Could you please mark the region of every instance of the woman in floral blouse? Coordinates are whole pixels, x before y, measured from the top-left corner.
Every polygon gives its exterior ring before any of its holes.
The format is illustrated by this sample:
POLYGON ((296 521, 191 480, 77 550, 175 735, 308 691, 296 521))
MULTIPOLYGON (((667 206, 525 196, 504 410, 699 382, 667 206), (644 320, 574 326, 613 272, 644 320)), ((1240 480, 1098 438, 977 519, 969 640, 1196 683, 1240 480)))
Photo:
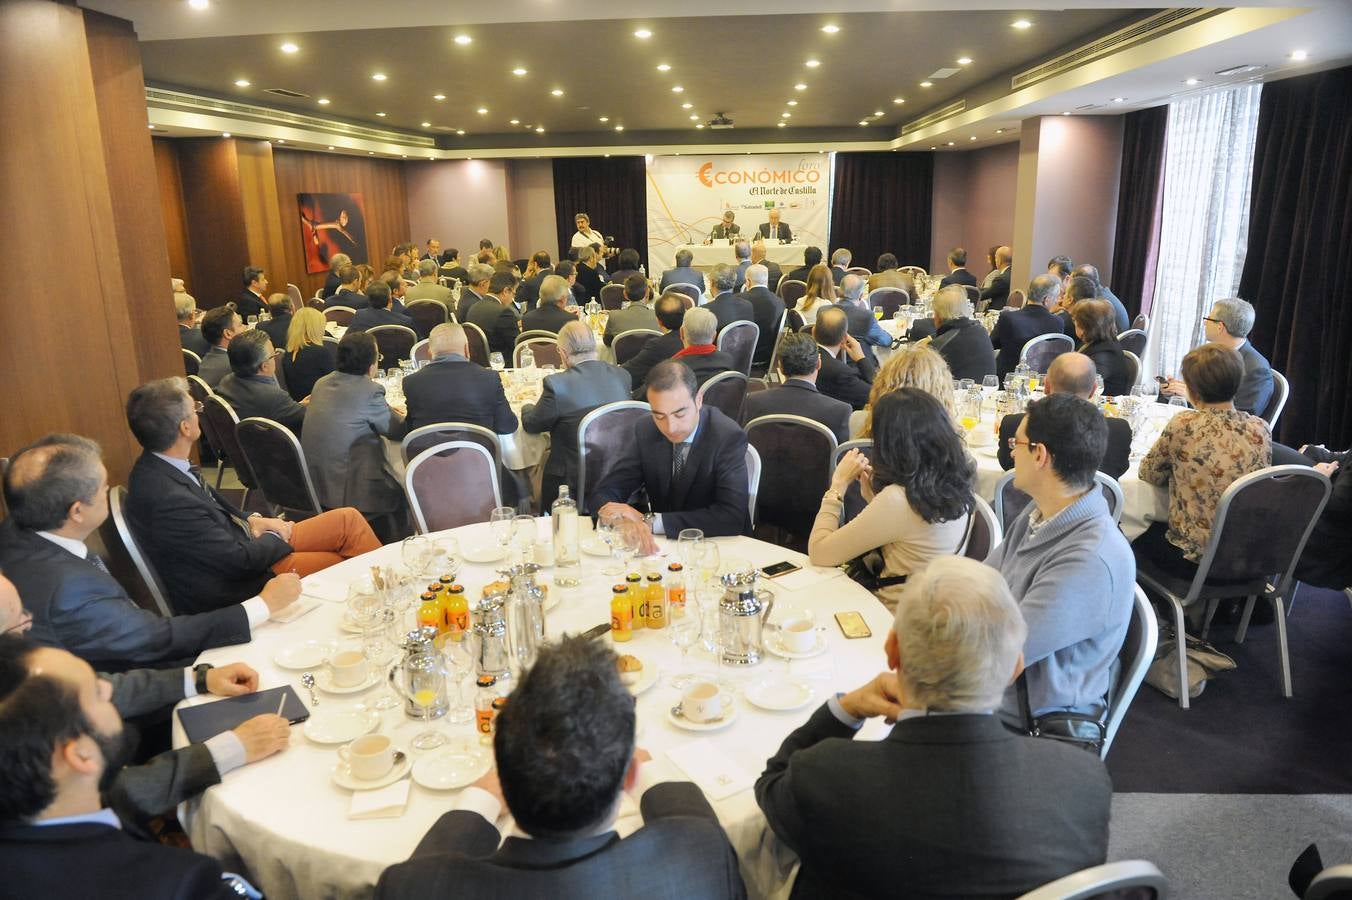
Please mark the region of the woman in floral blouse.
POLYGON ((1156 521, 1132 546, 1138 559, 1146 559, 1167 573, 1188 581, 1193 577, 1210 537, 1217 507, 1224 491, 1238 478, 1271 465, 1272 446, 1268 426, 1262 418, 1234 409, 1233 400, 1244 375, 1244 363, 1237 352, 1216 344, 1204 344, 1185 355, 1180 368, 1193 409, 1174 415, 1139 466, 1140 480, 1169 488, 1169 516, 1167 524, 1156 521))

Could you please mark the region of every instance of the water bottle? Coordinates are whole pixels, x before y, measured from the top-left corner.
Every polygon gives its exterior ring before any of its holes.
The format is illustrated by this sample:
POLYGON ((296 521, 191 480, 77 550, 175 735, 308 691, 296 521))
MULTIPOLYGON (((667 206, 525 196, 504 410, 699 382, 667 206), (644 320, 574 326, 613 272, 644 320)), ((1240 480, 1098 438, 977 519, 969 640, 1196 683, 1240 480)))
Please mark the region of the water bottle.
POLYGON ((577 503, 570 497, 569 487, 561 484, 558 498, 551 506, 551 517, 554 557, 554 586, 559 587, 578 587, 582 582, 579 544, 577 503))
POLYGON ((645 277, 646 277, 646 268, 644 264, 640 264, 639 269, 639 273, 645 277))

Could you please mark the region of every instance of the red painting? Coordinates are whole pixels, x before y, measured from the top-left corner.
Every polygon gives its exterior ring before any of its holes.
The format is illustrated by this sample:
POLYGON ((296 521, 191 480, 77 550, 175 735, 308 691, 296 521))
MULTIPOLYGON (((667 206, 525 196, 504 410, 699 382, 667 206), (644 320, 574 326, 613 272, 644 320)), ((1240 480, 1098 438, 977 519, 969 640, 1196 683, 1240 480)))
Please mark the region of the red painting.
POLYGON ((328 272, 333 256, 340 253, 348 255, 354 265, 369 262, 365 231, 363 195, 359 193, 302 193, 297 195, 301 222, 302 238, 306 256, 306 271, 310 274, 328 272))

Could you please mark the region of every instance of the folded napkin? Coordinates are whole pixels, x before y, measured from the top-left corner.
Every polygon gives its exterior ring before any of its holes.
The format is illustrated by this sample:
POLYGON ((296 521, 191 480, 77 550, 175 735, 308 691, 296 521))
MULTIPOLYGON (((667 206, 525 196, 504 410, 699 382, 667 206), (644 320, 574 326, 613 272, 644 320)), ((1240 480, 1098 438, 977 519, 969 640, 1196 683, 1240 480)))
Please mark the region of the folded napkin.
POLYGON ((683 744, 668 751, 666 756, 698 786, 710 800, 721 800, 754 786, 755 775, 720 751, 707 739, 700 738, 683 744))
POLYGON ((312 578, 304 580, 302 584, 302 596, 309 597, 329 603, 345 603, 349 586, 345 582, 321 581, 312 578))
POLYGON ((407 806, 411 783, 408 779, 402 779, 380 789, 353 792, 349 811, 349 819, 369 819, 401 816, 407 806))
POLYGON ((823 567, 813 567, 809 566, 776 578, 769 582, 777 588, 781 588, 788 591, 796 591, 815 586, 835 578, 841 574, 839 569, 823 567))
POLYGON ((319 600, 303 596, 283 609, 270 615, 269 621, 285 624, 292 622, 319 607, 319 600))

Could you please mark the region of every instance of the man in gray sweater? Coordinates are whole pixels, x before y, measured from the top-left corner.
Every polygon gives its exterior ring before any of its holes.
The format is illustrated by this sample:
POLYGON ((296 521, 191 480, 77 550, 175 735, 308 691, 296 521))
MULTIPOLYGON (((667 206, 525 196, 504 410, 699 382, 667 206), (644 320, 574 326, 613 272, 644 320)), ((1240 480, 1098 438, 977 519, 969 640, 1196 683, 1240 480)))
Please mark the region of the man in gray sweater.
MULTIPOLYGON (((1058 393, 1031 404, 1012 441, 1016 487, 1033 497, 1026 512, 1019 516, 985 562, 1001 572, 1029 624, 1024 651, 1030 709, 1034 718, 1057 710, 1104 717, 1111 667, 1124 640, 1133 604, 1135 565, 1130 546, 1114 522, 1094 478, 1106 448, 1107 430, 1103 417, 1089 401, 1058 393)), ((1012 687, 1005 696, 1001 714, 1012 723, 1023 722, 1017 691, 1012 687)))

